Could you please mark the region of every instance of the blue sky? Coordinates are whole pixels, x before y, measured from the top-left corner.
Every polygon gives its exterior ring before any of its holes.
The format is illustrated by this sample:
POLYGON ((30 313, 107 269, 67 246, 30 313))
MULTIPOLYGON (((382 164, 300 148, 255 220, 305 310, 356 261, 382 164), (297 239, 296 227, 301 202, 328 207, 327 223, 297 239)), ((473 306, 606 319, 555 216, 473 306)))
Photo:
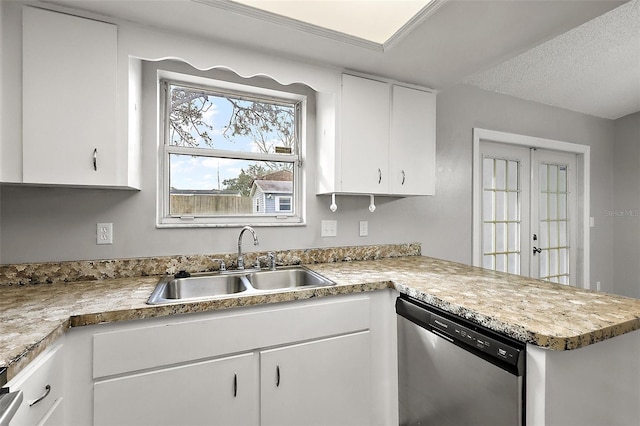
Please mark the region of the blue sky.
MULTIPOLYGON (((255 161, 201 157, 196 157, 188 155, 171 155, 170 166, 170 186, 180 189, 224 189, 223 180, 237 177, 242 169, 246 170, 249 165, 255 163, 255 161)), ((222 134, 233 110, 232 104, 223 97, 209 97, 214 103, 203 115, 204 119, 214 126, 213 130, 205 129, 213 141, 213 147, 218 149, 247 152, 259 152, 258 148, 251 137, 234 136, 231 141, 222 134)), ((197 139, 199 147, 206 148, 210 147, 192 131, 193 136, 197 139)))

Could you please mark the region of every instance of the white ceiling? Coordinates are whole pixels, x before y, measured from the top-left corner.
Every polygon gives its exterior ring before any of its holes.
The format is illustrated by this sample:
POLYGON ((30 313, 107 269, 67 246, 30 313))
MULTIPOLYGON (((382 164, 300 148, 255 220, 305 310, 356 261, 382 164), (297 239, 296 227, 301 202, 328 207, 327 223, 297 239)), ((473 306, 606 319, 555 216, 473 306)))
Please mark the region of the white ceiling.
MULTIPOLYGON (((238 3, 300 22, 370 41, 382 46, 387 41, 425 8, 433 0, 381 0, 369 1, 335 0, 230 0, 238 3)), ((265 19, 271 18, 265 13, 265 19)))
MULTIPOLYGON (((637 80, 623 83, 622 74, 640 75, 640 66, 626 50, 620 48, 619 38, 638 30, 619 28, 596 33, 590 30, 550 51, 542 44, 625 3, 617 0, 555 0, 549 1, 527 0, 447 0, 391 47, 377 50, 347 42, 330 34, 314 33, 230 8, 227 0, 52 0, 48 2, 150 26, 169 29, 180 33, 267 52, 312 63, 349 69, 442 90, 465 81, 483 87, 491 82, 492 86, 487 88, 578 111, 605 117, 615 117, 640 110, 639 106, 620 107, 617 103, 622 100, 618 93, 638 91, 637 80), (544 62, 536 71, 527 69, 527 76, 515 64, 524 61, 515 57, 540 45, 535 62, 544 62), (569 94, 568 85, 558 75, 570 76, 569 81, 579 80, 574 76, 584 76, 569 94), (589 53, 597 47, 609 55, 589 54, 586 62, 572 55, 589 53), (530 96, 542 86, 549 97, 539 99, 530 96), (614 84, 596 95, 591 93, 608 84, 614 84), (552 72, 555 66, 560 71, 552 72)), ((617 21, 611 25, 628 25, 633 17, 621 24, 617 21)))

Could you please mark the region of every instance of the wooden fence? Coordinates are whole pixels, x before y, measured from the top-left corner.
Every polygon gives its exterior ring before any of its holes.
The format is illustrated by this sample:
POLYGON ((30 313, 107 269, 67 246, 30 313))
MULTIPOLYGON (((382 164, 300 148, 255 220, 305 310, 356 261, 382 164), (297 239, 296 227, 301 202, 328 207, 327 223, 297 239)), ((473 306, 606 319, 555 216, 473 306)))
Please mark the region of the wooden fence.
POLYGON ((202 195, 193 195, 171 194, 170 199, 170 214, 175 216, 186 215, 209 215, 207 214, 220 215, 252 214, 252 201, 250 197, 238 196, 202 195))

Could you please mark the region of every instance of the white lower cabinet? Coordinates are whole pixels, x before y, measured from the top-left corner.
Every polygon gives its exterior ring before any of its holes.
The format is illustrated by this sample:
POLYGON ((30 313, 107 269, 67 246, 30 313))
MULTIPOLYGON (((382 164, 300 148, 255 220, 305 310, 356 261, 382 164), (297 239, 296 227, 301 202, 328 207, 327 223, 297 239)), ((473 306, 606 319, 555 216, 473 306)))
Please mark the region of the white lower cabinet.
POLYGON ((314 299, 71 328, 66 335, 67 361, 66 425, 78 425, 389 425, 397 422, 397 380, 393 306, 394 294, 390 289, 362 294, 339 295, 314 299))
POLYGON ((357 333, 173 367, 100 381, 94 383, 94 425, 221 425, 364 425, 371 424, 370 393, 369 331, 357 333))
POLYGON ((303 343, 295 345, 260 351, 260 388, 261 402, 260 409, 261 425, 319 425, 366 425, 372 423, 371 412, 371 401, 370 338, 369 331, 303 343))
POLYGON ((60 425, 65 424, 62 406, 64 391, 64 349, 62 344, 55 344, 38 357, 7 384, 11 391, 23 390, 23 401, 11 421, 9 426, 60 425))
POLYGON ((247 425, 387 425, 397 423, 397 369, 394 301, 397 294, 392 289, 365 293, 343 295, 155 318, 106 323, 71 328, 6 384, 11 391, 22 390, 24 399, 9 426, 119 425, 247 425))
POLYGON ((250 353, 168 368, 96 382, 94 386, 94 425, 148 425, 152 426, 173 425, 258 425, 258 412, 257 355, 250 353))

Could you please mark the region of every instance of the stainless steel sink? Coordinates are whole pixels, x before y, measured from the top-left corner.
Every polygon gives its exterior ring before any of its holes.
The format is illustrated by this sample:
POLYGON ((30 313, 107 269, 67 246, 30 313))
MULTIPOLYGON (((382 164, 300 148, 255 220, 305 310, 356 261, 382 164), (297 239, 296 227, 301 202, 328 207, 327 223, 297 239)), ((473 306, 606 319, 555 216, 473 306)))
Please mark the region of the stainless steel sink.
POLYGON ((293 267, 286 267, 274 270, 267 270, 249 274, 248 278, 253 288, 257 290, 272 290, 288 288, 305 287, 334 285, 334 282, 304 267, 297 266, 293 267))
POLYGON ((245 275, 194 274, 190 277, 182 278, 175 278, 171 276, 163 277, 155 288, 147 302, 149 304, 158 304, 175 302, 180 300, 207 299, 241 293, 248 290, 247 281, 245 275))
POLYGON ((188 277, 180 277, 166 276, 161 279, 147 301, 148 304, 163 304, 184 301, 213 299, 238 295, 263 293, 305 287, 314 287, 335 285, 335 283, 319 274, 302 266, 281 267, 275 270, 264 270, 228 271, 221 273, 210 273, 194 274, 188 277))

